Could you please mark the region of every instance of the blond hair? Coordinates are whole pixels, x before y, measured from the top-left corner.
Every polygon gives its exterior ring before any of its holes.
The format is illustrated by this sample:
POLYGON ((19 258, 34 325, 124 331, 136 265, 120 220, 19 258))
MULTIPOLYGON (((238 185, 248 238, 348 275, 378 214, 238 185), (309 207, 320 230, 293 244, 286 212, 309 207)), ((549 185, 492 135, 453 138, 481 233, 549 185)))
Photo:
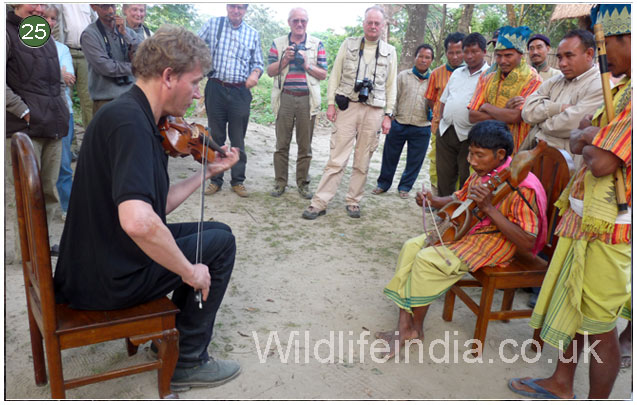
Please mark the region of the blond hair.
POLYGON ((207 72, 211 66, 211 54, 205 42, 195 34, 182 27, 171 25, 162 25, 155 34, 141 43, 135 53, 132 63, 133 74, 137 77, 146 78, 161 76, 164 70, 169 67, 178 75, 192 71, 199 63, 203 72, 207 72))

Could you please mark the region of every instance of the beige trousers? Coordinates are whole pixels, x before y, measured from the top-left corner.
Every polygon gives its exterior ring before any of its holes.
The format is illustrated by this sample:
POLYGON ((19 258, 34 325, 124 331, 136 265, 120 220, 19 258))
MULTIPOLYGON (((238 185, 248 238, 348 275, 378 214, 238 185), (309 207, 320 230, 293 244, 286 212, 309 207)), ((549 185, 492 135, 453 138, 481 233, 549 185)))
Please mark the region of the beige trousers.
POLYGON ((348 109, 344 111, 338 111, 335 123, 335 130, 332 134, 330 141, 330 156, 322 177, 311 203, 312 206, 320 210, 325 209, 336 193, 353 148, 354 150, 354 158, 348 192, 345 199, 346 205, 358 205, 362 198, 371 158, 378 146, 381 126, 384 115, 383 109, 356 102, 350 102, 348 109))
MULTIPOLYGON (((59 175, 61 159, 62 143, 62 139, 35 138, 31 138, 37 161, 40 168, 40 174, 45 202, 47 215, 47 222, 49 227, 59 206, 60 207, 58 194, 56 184, 59 175)), ((5 188, 10 187, 13 195, 14 193, 14 184, 13 171, 11 159, 11 139, 6 137, 5 158, 5 188)), ((5 243, 6 252, 14 251, 15 258, 20 258, 20 240, 18 231, 17 213, 6 220, 11 222, 14 230, 14 243, 13 250, 8 239, 5 243)), ((15 206, 15 199, 11 201, 15 206)))

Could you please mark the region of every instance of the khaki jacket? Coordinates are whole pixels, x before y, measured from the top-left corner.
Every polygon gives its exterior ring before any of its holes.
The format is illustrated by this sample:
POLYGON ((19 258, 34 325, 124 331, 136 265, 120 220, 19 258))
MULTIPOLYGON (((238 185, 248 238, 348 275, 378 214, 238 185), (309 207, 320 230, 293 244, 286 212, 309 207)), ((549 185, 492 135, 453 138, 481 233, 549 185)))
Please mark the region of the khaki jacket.
MULTIPOLYGON (((316 78, 306 72, 306 80, 310 94, 310 108, 311 116, 318 114, 321 106, 320 81, 316 78)), ((280 105, 280 98, 286 76, 289 71, 289 65, 283 69, 279 75, 274 77, 271 95, 271 105, 274 116, 277 116, 280 105)), ((306 49, 305 53, 308 61, 317 67, 319 39, 311 36, 307 34, 305 45, 306 49)), ((278 52, 278 62, 283 57, 284 51, 289 46, 289 41, 288 34, 277 38, 273 41, 278 52)))

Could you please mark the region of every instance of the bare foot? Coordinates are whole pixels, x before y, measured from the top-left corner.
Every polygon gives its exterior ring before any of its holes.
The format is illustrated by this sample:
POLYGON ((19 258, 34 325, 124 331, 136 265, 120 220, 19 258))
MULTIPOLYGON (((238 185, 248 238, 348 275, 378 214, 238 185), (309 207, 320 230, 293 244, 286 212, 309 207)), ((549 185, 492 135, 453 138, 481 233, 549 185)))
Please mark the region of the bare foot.
MULTIPOLYGON (((575 396, 573 393, 567 394, 562 393, 559 387, 553 385, 550 379, 537 379, 533 381, 533 382, 546 390, 557 397, 565 399, 571 399, 575 396)), ((521 381, 527 381, 532 379, 530 376, 525 378, 521 378, 519 381, 516 379, 511 382, 511 386, 517 390, 524 391, 530 393, 537 393, 532 388, 525 384, 521 383, 521 381)))
POLYGON ((384 341, 388 343, 389 349, 386 353, 384 359, 389 360, 397 355, 400 350, 404 345, 406 341, 416 339, 423 340, 423 333, 412 329, 403 332, 396 330, 398 331, 377 332, 375 335, 376 338, 384 341))

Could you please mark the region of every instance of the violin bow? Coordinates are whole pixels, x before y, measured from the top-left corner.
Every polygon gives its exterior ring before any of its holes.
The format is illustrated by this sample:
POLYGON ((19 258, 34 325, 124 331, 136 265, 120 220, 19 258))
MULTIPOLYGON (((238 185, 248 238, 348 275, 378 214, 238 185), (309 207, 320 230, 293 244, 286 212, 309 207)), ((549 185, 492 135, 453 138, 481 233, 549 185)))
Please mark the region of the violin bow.
MULTIPOLYGON (((595 40, 597 45, 598 58, 602 83, 605 110, 609 124, 615 118, 615 114, 610 86, 610 73, 608 69, 607 55, 605 45, 605 38, 603 28, 601 22, 594 25, 595 40)), ((616 190, 616 196, 619 214, 628 213, 628 206, 626 196, 625 182, 621 166, 615 171, 614 175, 616 190)))
MULTIPOLYGON (((425 192, 424 184, 422 184, 423 203, 422 208, 423 206, 423 226, 425 234, 428 234, 427 226, 426 221, 426 209, 429 208, 429 210, 435 230, 438 236, 438 238, 443 247, 445 247, 445 245, 441 235, 437 226, 436 219, 434 215, 430 204, 427 203, 425 192)), ((451 263, 445 255, 444 255, 438 250, 436 245, 431 245, 436 253, 443 259, 448 266, 451 266, 451 263)))

